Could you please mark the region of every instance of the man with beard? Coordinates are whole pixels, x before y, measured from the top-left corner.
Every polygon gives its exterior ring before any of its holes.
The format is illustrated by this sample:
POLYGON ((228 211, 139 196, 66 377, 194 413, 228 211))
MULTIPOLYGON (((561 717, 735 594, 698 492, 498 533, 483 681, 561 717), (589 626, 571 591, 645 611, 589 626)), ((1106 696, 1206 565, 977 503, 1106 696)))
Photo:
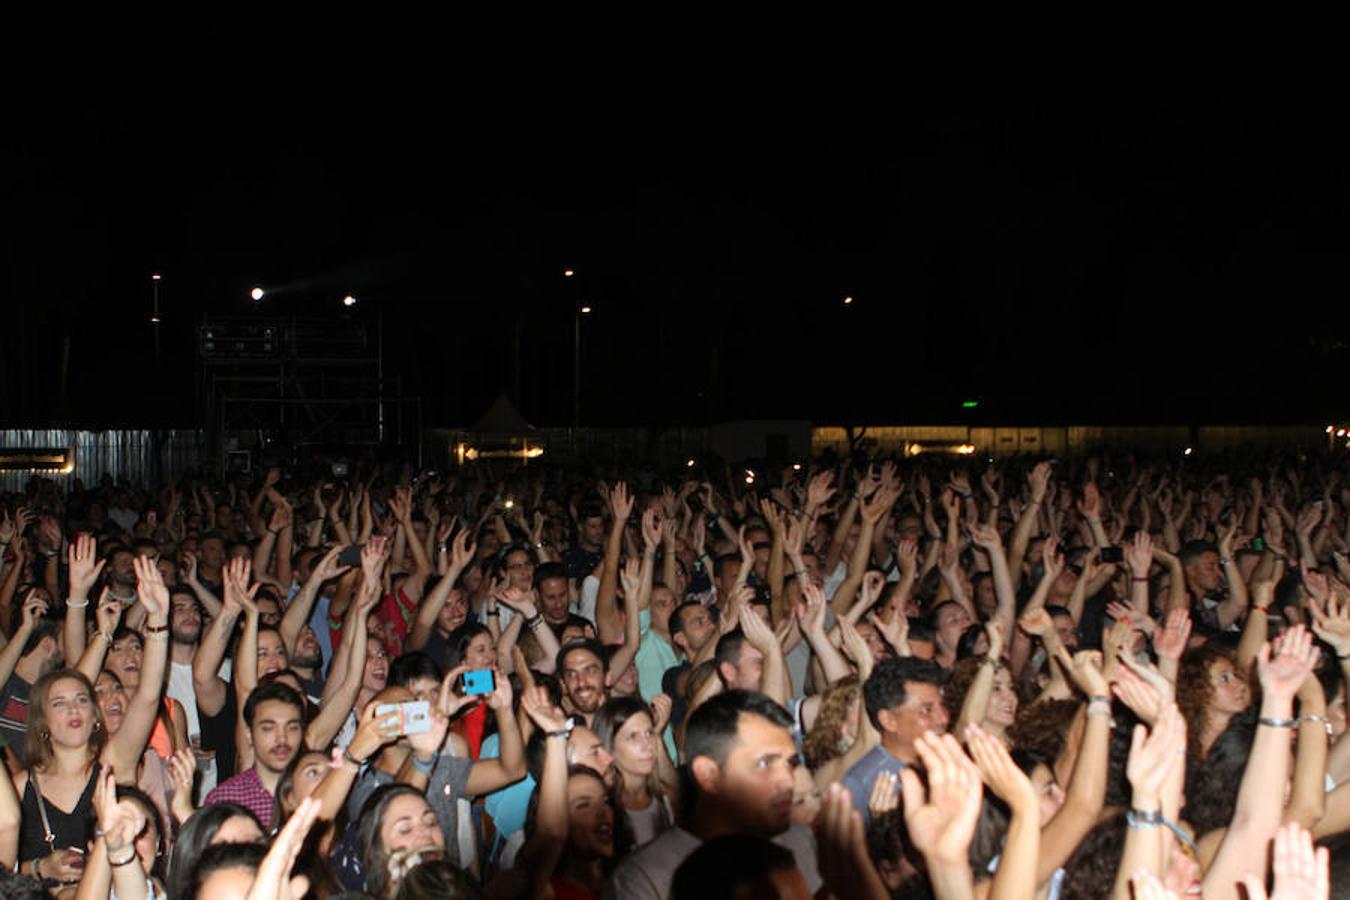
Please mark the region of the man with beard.
POLYGON ((607 699, 606 672, 603 647, 598 641, 591 639, 581 639, 568 642, 559 650, 557 660, 557 673, 564 687, 564 704, 569 714, 580 715, 589 726, 593 715, 607 699))
POLYGON ((201 792, 208 792, 216 785, 218 776, 214 752, 203 747, 201 722, 193 683, 192 662, 202 633, 202 617, 200 605, 191 589, 185 586, 175 586, 170 594, 170 673, 167 694, 181 704, 185 712, 189 741, 197 758, 201 792))
POLYGON ((275 789, 279 780, 304 743, 303 700, 294 689, 278 681, 272 681, 255 688, 245 702, 244 711, 247 741, 253 752, 254 765, 223 782, 206 795, 204 805, 216 803, 238 803, 253 812, 265 828, 270 827, 273 818, 275 789))
POLYGON ((799 759, 789 728, 792 720, 785 710, 763 694, 733 689, 709 699, 691 714, 685 736, 687 782, 693 795, 687 818, 620 862, 602 890, 602 898, 663 898, 670 895, 675 871, 684 860, 704 842, 730 833, 770 839, 792 852, 812 894, 821 887, 814 840, 809 828, 791 823, 794 771, 799 759))

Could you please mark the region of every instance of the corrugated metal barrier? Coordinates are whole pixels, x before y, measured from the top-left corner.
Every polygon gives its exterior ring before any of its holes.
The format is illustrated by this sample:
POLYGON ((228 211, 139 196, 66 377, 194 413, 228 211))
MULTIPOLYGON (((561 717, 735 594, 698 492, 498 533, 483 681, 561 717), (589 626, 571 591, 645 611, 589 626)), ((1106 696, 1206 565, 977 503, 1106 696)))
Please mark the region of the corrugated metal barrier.
POLYGON ((72 459, 67 471, 35 472, 31 470, 0 471, 0 490, 6 492, 21 491, 35 474, 54 479, 63 485, 78 477, 87 486, 96 485, 105 472, 117 479, 126 478, 134 484, 152 486, 163 479, 174 478, 191 468, 202 466, 204 437, 202 432, 194 430, 124 430, 88 431, 53 429, 0 429, 0 449, 11 450, 64 449, 72 452, 72 459))

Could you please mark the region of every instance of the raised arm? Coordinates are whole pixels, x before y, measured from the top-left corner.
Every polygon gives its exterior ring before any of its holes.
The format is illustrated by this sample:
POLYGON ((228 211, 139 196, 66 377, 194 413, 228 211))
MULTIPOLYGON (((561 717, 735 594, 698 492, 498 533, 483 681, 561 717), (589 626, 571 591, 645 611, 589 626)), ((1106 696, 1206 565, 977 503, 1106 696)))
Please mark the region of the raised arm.
POLYGON ((22 656, 29 638, 35 629, 40 619, 47 611, 47 604, 34 589, 30 589, 23 603, 22 616, 18 627, 0 652, 0 684, 7 683, 22 656))
MULTIPOLYGON (((368 653, 368 615, 379 601, 381 595, 379 580, 363 582, 358 598, 350 607, 344 629, 344 640, 350 631, 351 639, 348 649, 349 657, 342 670, 330 670, 329 682, 338 677, 338 685, 330 691, 326 683, 322 705, 318 714, 306 729, 306 742, 309 747, 326 747, 340 731, 358 698, 368 653)), ((363 547, 363 568, 366 561, 364 557, 371 543, 363 547)))
POLYGON ((848 610, 867 570, 873 534, 890 511, 898 495, 892 487, 888 485, 880 488, 862 503, 861 512, 862 525, 858 540, 848 564, 846 577, 830 600, 832 608, 837 615, 844 615, 848 610))
POLYGON ((182 575, 183 581, 193 593, 201 604, 208 618, 215 619, 221 613, 221 600, 203 585, 198 578, 198 561, 195 555, 185 551, 182 555, 182 575))
POLYGON ((1234 524, 1221 532, 1218 548, 1228 587, 1228 595, 1219 605, 1216 610, 1220 628, 1227 628, 1234 624, 1247 612, 1249 600, 1246 583, 1234 557, 1234 540, 1238 525, 1234 524))
POLYGON ((966 693, 954 733, 964 735, 969 724, 979 725, 985 720, 992 691, 994 675, 1003 651, 1003 631, 997 623, 991 621, 984 626, 989 643, 989 651, 980 664, 979 670, 966 693))
POLYGON ((640 601, 650 594, 654 559, 649 555, 645 555, 635 574, 628 569, 623 573, 625 590, 624 595, 625 615, 623 644, 613 655, 607 667, 607 680, 611 683, 617 681, 632 663, 639 649, 640 637, 640 601))
POLYGON ((1237 898, 1237 882, 1248 874, 1264 881, 1266 871, 1267 847, 1280 823, 1288 774, 1293 696, 1315 665, 1318 653, 1310 633, 1301 626, 1296 626, 1283 636, 1277 650, 1270 643, 1263 647, 1257 661, 1257 669, 1263 693, 1256 735, 1243 776, 1232 821, 1202 884, 1207 898, 1237 898))
POLYGON ((746 640, 763 654, 762 692, 780 704, 786 706, 790 692, 790 686, 782 650, 773 631, 753 609, 748 603, 740 608, 740 624, 746 640))
POLYGON ((500 789, 521 780, 527 774, 520 728, 512 710, 513 694, 510 679, 502 677, 495 680, 495 689, 488 699, 488 704, 496 720, 500 742, 500 754, 497 758, 481 759, 473 764, 466 782, 466 792, 472 796, 480 796, 500 789))
POLYGON ((351 567, 338 564, 338 557, 344 548, 340 545, 330 549, 314 567, 309 577, 287 607, 279 625, 279 631, 288 655, 293 654, 299 635, 311 617, 316 600, 324 583, 347 572, 351 567))
POLYGON ((129 703, 122 725, 110 739, 104 754, 104 760, 111 765, 116 774, 118 784, 131 785, 136 784, 138 764, 158 716, 168 657, 169 629, 168 624, 169 594, 155 562, 139 554, 133 559, 137 581, 137 594, 147 613, 144 651, 141 676, 135 695, 129 703))
POLYGON ((1162 797, 1165 784, 1178 766, 1184 767, 1186 738, 1185 725, 1175 703, 1168 702, 1151 731, 1141 724, 1135 725, 1126 773, 1131 786, 1131 808, 1128 814, 1137 821, 1127 830, 1124 847, 1112 895, 1117 900, 1130 900, 1129 878, 1142 869, 1160 878, 1164 875, 1165 854, 1164 829, 1160 820, 1165 814, 1162 797))
POLYGON ((1082 651, 1068 662, 1070 676, 1090 698, 1086 708, 1082 740, 1075 760, 1073 772, 1065 789, 1065 800, 1053 818, 1042 827, 1036 883, 1044 884, 1067 862, 1080 842, 1095 825, 1104 805, 1108 770, 1108 756, 1112 715, 1107 683, 1100 670, 1100 655, 1091 651, 1082 651))
POLYGON ((67 659, 79 659, 83 653, 86 642, 86 615, 90 592, 100 576, 106 561, 97 559, 96 543, 91 535, 78 533, 74 542, 68 546, 68 580, 69 586, 64 627, 65 655, 67 659))
POLYGON ((468 543, 470 535, 469 529, 461 529, 453 538, 451 546, 451 556, 447 569, 431 592, 425 597, 420 605, 407 645, 409 650, 421 650, 427 645, 434 630, 435 625, 459 578, 476 553, 477 545, 468 543))
MULTIPOLYGON (((534 601, 535 596, 533 591, 524 591, 507 587, 496 595, 498 600, 512 609, 517 614, 507 626, 507 631, 518 636, 520 630, 528 627, 542 653, 542 659, 536 668, 543 672, 551 673, 556 665, 556 657, 560 647, 552 628, 543 620, 534 601), (520 627, 515 624, 517 618, 523 623, 520 627)), ((509 653, 509 647, 515 643, 515 636, 510 641, 502 640, 499 645, 509 653)))
POLYGON ((634 502, 625 483, 619 481, 610 492, 609 500, 613 518, 602 561, 596 603, 596 626, 601 643, 612 643, 619 640, 622 632, 618 620, 616 601, 619 563, 624 531, 628 518, 632 511, 634 502))
POLYGON ((228 684, 218 674, 228 649, 235 626, 243 609, 238 597, 234 591, 226 590, 220 614, 214 618, 204 634, 193 659, 193 681, 198 707, 209 716, 218 715, 226 703, 228 684))
POLYGON ((1012 579, 1002 542, 995 526, 984 524, 971 524, 969 532, 976 545, 985 551, 989 558, 996 598, 996 608, 992 619, 1002 627, 1004 634, 1012 634, 1016 598, 1012 579))
POLYGON ((983 781, 1009 808, 1011 816, 997 869, 992 880, 988 900, 1021 900, 1035 896, 1037 885, 1037 861, 1040 837, 1039 798, 1027 775, 1018 768, 1002 741, 986 733, 975 724, 964 732, 970 754, 978 767, 983 781))
POLYGON ((1037 463, 1028 477, 1028 484, 1030 495, 1029 501, 1019 517, 1012 536, 1008 553, 1009 561, 1009 569, 1015 585, 1020 584, 1022 579, 1022 565, 1045 498, 1051 474, 1051 464, 1048 460, 1037 463))

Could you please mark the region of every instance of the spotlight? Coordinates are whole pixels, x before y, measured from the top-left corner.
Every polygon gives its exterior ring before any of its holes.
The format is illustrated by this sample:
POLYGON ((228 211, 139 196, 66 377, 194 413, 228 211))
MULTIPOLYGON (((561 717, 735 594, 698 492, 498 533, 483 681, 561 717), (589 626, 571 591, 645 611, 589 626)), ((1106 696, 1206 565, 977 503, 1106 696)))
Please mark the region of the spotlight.
POLYGON ((793 471, 801 471, 802 467, 801 463, 794 463, 792 466, 793 471))
POLYGON ((266 292, 260 287, 254 287, 250 292, 250 296, 253 301, 260 301, 266 292))
POLYGON ((1193 454, 1193 447, 1186 447, 1184 451, 1184 456, 1189 456, 1193 454))
POLYGON ((565 268, 563 271, 563 278, 571 278, 575 276, 575 271, 571 268, 565 268))
POLYGON ((843 305, 848 306, 852 304, 854 298, 851 296, 845 296, 843 299, 843 305))
POLYGON ((342 297, 342 303, 344 307, 350 308, 355 306, 358 302, 357 298, 353 295, 349 294, 342 297))
POLYGON ((160 273, 153 273, 151 276, 152 281, 158 282, 163 279, 160 273))
POLYGON ((686 461, 686 466, 690 468, 694 467, 696 463, 694 459, 691 458, 686 461))
POLYGON ((592 307, 588 306, 582 306, 579 311, 582 314, 590 314, 592 311, 592 307))
POLYGON ((1337 429, 1336 436, 1339 437, 1345 437, 1347 433, 1345 429, 1337 429))

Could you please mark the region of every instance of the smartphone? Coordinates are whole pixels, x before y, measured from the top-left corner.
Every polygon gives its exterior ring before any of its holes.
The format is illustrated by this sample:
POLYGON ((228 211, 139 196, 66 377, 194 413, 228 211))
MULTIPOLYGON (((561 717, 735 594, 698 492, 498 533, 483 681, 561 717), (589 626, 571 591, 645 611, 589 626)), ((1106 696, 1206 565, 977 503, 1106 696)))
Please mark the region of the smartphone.
POLYGON ((361 565, 361 557, 363 545, 357 544, 352 544, 345 547, 340 553, 337 559, 338 565, 355 567, 361 565))
POLYGON ((1262 551, 1265 549, 1265 544, 1264 539, 1258 536, 1253 538, 1250 543, 1251 550, 1262 551))
POLYGON ((400 735, 412 735, 426 733, 431 730, 430 707, 428 701, 408 701, 406 702, 382 704, 376 707, 376 716, 380 718, 398 711, 400 717, 400 735))
POLYGON ((465 672, 459 686, 461 694, 467 696, 487 694, 495 692, 495 682, 493 669, 482 669, 465 672))
POLYGON ((1103 563, 1119 563, 1124 561, 1123 547, 1119 546, 1107 546, 1100 549, 1100 561, 1103 563))

